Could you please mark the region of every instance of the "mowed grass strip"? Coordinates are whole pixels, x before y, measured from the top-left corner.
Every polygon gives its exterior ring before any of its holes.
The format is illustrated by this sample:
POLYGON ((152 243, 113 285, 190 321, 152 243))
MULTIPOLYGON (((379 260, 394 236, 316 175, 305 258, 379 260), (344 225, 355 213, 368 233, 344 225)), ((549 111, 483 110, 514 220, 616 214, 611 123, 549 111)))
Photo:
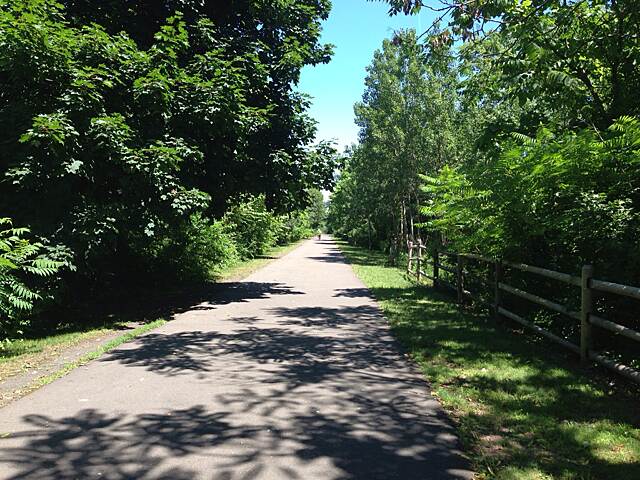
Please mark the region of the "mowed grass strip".
POLYGON ((68 373, 72 370, 89 362, 99 357, 103 354, 117 347, 122 344, 134 339, 137 337, 157 328, 165 324, 166 320, 162 319, 158 319, 138 327, 104 344, 92 351, 87 353, 77 360, 69 363, 59 370, 49 375, 38 380, 34 386, 34 388, 50 383, 58 378, 60 378, 68 373))
POLYGON ((266 255, 256 257, 256 258, 240 261, 225 268, 224 271, 214 276, 216 281, 225 282, 238 281, 243 279, 262 268, 274 260, 281 258, 289 253, 306 241, 306 239, 286 245, 280 245, 272 247, 266 255))
POLYGON ((60 353, 81 343, 105 336, 115 331, 113 327, 94 327, 88 329, 62 333, 56 333, 40 338, 28 338, 6 343, 0 349, 0 382, 12 376, 36 367, 61 354, 60 353))
POLYGON ((422 369, 434 392, 456 423, 463 443, 480 478, 494 478, 506 480, 573 479, 640 480, 640 396, 634 388, 614 389, 610 385, 621 380, 602 376, 593 376, 573 359, 526 332, 510 329, 507 321, 500 325, 485 315, 460 312, 452 298, 430 288, 413 284, 399 268, 384 266, 386 258, 382 254, 353 247, 341 241, 340 246, 360 278, 372 291, 390 322, 394 333, 422 369))
MULTIPOLYGON (((0 407, 5 405, 65 375, 74 369, 85 364, 118 346, 166 323, 162 318, 133 329, 106 342, 85 353, 77 359, 67 363, 52 372, 34 379, 19 388, 4 392, 0 392, 0 407)), ((54 335, 37 341, 28 341, 22 343, 40 349, 35 353, 20 355, 12 359, 6 359, 0 362, 0 375, 7 374, 16 374, 9 369, 21 365, 25 371, 29 368, 36 368, 45 362, 61 354, 64 350, 82 342, 93 339, 92 334, 97 338, 112 331, 106 329, 101 330, 92 330, 88 332, 78 332, 71 334, 54 335)))

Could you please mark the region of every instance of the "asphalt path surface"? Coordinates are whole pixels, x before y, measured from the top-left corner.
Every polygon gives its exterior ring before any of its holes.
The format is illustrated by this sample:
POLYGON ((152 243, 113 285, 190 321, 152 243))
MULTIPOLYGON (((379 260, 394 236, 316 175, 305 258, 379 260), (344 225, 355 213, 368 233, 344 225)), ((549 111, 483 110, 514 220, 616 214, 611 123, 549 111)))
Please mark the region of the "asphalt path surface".
POLYGON ((423 480, 472 478, 468 463, 460 453, 456 433, 420 374, 400 350, 369 291, 362 285, 331 240, 311 240, 241 282, 225 285, 177 315, 171 322, 113 351, 0 410, 0 479, 144 479, 287 480, 382 479, 423 480))

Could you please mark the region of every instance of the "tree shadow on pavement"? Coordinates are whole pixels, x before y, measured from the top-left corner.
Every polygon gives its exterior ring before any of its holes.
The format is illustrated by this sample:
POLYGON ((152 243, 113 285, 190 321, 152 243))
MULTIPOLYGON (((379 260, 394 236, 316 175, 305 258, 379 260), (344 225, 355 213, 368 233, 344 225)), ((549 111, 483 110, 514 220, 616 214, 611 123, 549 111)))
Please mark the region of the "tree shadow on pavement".
POLYGON ((319 262, 332 263, 337 263, 342 264, 346 263, 344 256, 337 251, 335 252, 330 252, 325 255, 319 256, 308 256, 304 258, 314 260, 319 262))
POLYGON ((324 307, 278 307, 269 309, 269 312, 275 314, 279 319, 279 323, 283 325, 298 326, 313 328, 354 328, 361 329, 368 325, 378 327, 384 320, 378 309, 372 306, 366 305, 359 305, 360 306, 324 307))
MULTIPOLYGON (((24 419, 32 428, 0 441, 0 464, 12 465, 16 470, 8 479, 134 478, 149 479, 184 479, 198 476, 223 480, 258 478, 296 479, 311 478, 306 470, 321 462, 330 464, 333 474, 326 478, 387 480, 396 478, 405 480, 465 478, 466 461, 455 453, 458 444, 451 427, 427 392, 425 381, 406 367, 406 361, 398 353, 391 338, 376 332, 377 310, 356 313, 363 321, 358 334, 346 340, 332 330, 323 335, 285 328, 247 328, 230 334, 193 332, 177 335, 144 337, 139 347, 124 354, 113 353, 110 359, 145 366, 160 373, 171 375, 205 368, 215 370, 227 380, 226 392, 213 394, 207 408, 197 405, 187 409, 128 416, 107 415, 96 410, 84 410, 69 418, 29 416, 24 419), (194 460, 180 460, 195 454, 207 474, 193 470, 194 460), (164 349, 183 352, 177 361, 165 355, 164 349)), ((350 310, 322 312, 317 309, 311 315, 320 319, 357 315, 350 310)), ((307 321, 310 311, 290 309, 282 312, 289 319, 307 321)))
POLYGON ((304 258, 317 261, 317 262, 346 264, 347 260, 340 250, 340 249, 336 247, 334 241, 316 241, 319 243, 330 245, 332 246, 328 248, 324 248, 321 255, 309 256, 304 258))
MULTIPOLYGON (((23 419, 28 428, 0 441, 0 473, 3 464, 12 468, 8 480, 93 478, 118 479, 163 479, 210 478, 218 480, 337 478, 348 480, 406 480, 470 478, 466 460, 459 454, 457 437, 420 375, 400 353, 377 308, 358 304, 333 307, 280 307, 271 309, 269 323, 260 325, 261 319, 253 317, 224 318, 224 328, 210 332, 152 333, 107 354, 100 362, 117 362, 168 377, 187 375, 194 389, 208 389, 212 371, 221 389, 212 389, 206 408, 199 404, 185 409, 129 415, 118 415, 97 410, 83 410, 68 418, 28 416, 23 419)), ((272 295, 289 294, 292 290, 276 283, 258 289, 236 290, 222 301, 232 302, 272 295)), ((365 293, 360 289, 337 291, 351 302, 365 293)))
MULTIPOLYGON (((456 475, 459 465, 449 452, 450 436, 433 419, 404 414, 392 405, 361 396, 358 405, 365 414, 355 414, 350 408, 346 414, 324 414, 313 408, 304 408, 302 396, 288 407, 295 410, 285 422, 279 418, 264 418, 262 425, 248 424, 234 418, 228 410, 222 412, 218 404, 213 412, 200 405, 185 409, 135 415, 109 415, 94 409, 82 410, 72 417, 54 418, 43 415, 30 415, 24 419, 29 428, 1 441, 0 468, 6 473, 5 480, 68 480, 80 478, 179 480, 202 478, 221 480, 242 480, 262 478, 290 479, 317 478, 304 474, 318 462, 329 462, 332 474, 326 478, 357 479, 385 480, 390 479, 414 480, 464 478, 456 475), (285 461, 277 461, 282 454, 289 458, 285 461)), ((242 402, 259 397, 263 405, 279 401, 277 397, 250 391, 242 402)), ((342 406, 339 398, 335 407, 342 406)))
POLYGON ((259 325, 260 319, 242 317, 241 322, 236 324, 233 317, 225 320, 241 328, 226 332, 187 331, 174 333, 149 333, 104 355, 99 362, 118 362, 125 365, 143 367, 149 371, 168 376, 185 375, 208 372, 226 372, 232 379, 248 381, 258 379, 259 371, 250 369, 261 364, 271 364, 270 378, 259 378, 267 382, 299 377, 301 371, 307 372, 305 382, 314 369, 325 374, 334 373, 339 369, 364 368, 373 365, 402 368, 404 362, 397 354, 397 346, 391 336, 385 337, 381 335, 380 328, 381 317, 378 310, 373 307, 346 307, 336 308, 308 307, 270 309, 280 320, 275 328, 252 326, 249 322, 254 321, 259 325), (309 327, 305 331, 299 327, 309 327))
POLYGON ((345 289, 338 289, 334 290, 337 292, 334 297, 359 298, 363 298, 372 299, 374 298, 370 289, 366 288, 347 288, 345 289))
POLYGON ((233 303, 246 302, 257 299, 264 299, 274 295, 303 295, 303 292, 297 291, 283 283, 269 282, 229 282, 225 283, 215 284, 193 289, 186 293, 182 293, 174 297, 169 296, 166 300, 165 311, 173 315, 193 310, 212 310, 219 306, 233 303))
POLYGON ((140 322, 153 321, 159 318, 169 319, 178 314, 193 310, 212 310, 221 305, 266 298, 273 295, 300 295, 304 292, 297 291, 283 283, 271 282, 215 282, 191 285, 172 290, 165 289, 159 290, 144 290, 128 292, 124 292, 116 298, 97 299, 89 311, 76 312, 72 315, 81 315, 84 323, 92 324, 96 323, 103 324, 105 318, 116 319, 121 322, 140 322))
POLYGON ((230 426, 222 420, 223 415, 206 412, 202 405, 183 410, 175 410, 160 414, 144 414, 129 418, 119 415, 109 415, 94 409, 82 410, 74 416, 56 419, 43 415, 28 415, 24 419, 31 429, 15 433, 10 438, 0 439, 0 465, 11 466, 14 473, 4 479, 74 479, 78 478, 187 480, 194 477, 195 471, 179 467, 163 469, 163 462, 168 457, 183 457, 211 445, 225 441, 230 426))

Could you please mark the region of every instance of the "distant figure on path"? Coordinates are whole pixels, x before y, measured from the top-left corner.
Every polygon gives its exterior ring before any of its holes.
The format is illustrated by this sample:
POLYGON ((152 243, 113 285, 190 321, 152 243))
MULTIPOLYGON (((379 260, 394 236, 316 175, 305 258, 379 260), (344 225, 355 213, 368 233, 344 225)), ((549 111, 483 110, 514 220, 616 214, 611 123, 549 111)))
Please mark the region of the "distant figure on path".
POLYGON ((317 237, 317 240, 321 240, 321 235, 322 233, 320 229, 318 229, 316 233, 317 237))

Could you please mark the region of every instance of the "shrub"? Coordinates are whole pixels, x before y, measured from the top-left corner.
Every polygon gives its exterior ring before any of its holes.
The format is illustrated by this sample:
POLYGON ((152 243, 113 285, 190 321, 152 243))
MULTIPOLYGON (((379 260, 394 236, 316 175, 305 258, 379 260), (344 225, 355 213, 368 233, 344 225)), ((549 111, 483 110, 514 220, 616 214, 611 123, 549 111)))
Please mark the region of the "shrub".
POLYGON ((238 252, 242 258, 253 258, 264 254, 276 243, 276 234, 278 227, 278 219, 266 208, 264 195, 252 197, 244 197, 230 207, 224 216, 222 221, 225 227, 225 231, 232 237, 237 246, 238 252))
POLYGON ((5 340, 9 337, 21 334, 24 327, 28 325, 28 314, 32 312, 37 302, 43 299, 42 294, 33 286, 35 277, 52 277, 64 266, 65 262, 55 260, 46 254, 41 243, 29 241, 25 236, 30 232, 27 228, 14 228, 10 219, 0 217, 0 338, 5 340))
POLYGON ((212 222, 199 215, 194 215, 186 236, 187 241, 184 252, 185 265, 191 264, 191 272, 195 273, 199 272, 206 273, 209 278, 217 276, 224 268, 239 260, 238 248, 232 238, 225 230, 223 223, 219 221, 212 222))
POLYGON ((623 116, 606 131, 602 132, 589 128, 574 132, 556 132, 542 127, 535 139, 520 135, 506 147, 501 155, 486 164, 470 169, 454 169, 445 167, 436 178, 425 177, 426 206, 423 212, 431 217, 430 226, 443 234, 459 250, 478 250, 528 263, 541 263, 567 271, 575 271, 582 264, 593 263, 601 275, 610 275, 619 281, 638 282, 640 244, 637 233, 640 226, 640 176, 637 171, 640 160, 640 120, 623 116))
POLYGON ((238 260, 239 255, 235 243, 220 221, 211 221, 199 214, 194 214, 179 228, 164 232, 156 241, 136 254, 136 257, 144 259, 143 271, 150 272, 152 277, 157 281, 162 282, 174 280, 196 282, 206 281, 215 278, 224 267, 238 260))
POLYGON ((285 245, 309 237, 314 234, 310 225, 309 214, 307 211, 299 211, 293 213, 277 217, 278 227, 276 234, 276 242, 280 245, 285 245))

